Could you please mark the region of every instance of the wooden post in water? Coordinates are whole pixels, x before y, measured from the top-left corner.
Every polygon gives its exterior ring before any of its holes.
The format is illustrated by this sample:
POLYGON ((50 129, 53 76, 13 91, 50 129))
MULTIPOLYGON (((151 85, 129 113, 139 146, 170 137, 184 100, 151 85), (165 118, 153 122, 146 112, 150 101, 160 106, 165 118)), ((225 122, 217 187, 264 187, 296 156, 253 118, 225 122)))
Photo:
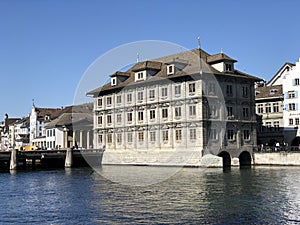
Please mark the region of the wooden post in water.
POLYGON ((10 163, 10 170, 16 170, 17 168, 17 151, 19 150, 15 149, 13 149, 11 150, 10 163))
POLYGON ((73 163, 72 150, 73 149, 68 148, 66 152, 65 164, 65 168, 71 168, 73 163))

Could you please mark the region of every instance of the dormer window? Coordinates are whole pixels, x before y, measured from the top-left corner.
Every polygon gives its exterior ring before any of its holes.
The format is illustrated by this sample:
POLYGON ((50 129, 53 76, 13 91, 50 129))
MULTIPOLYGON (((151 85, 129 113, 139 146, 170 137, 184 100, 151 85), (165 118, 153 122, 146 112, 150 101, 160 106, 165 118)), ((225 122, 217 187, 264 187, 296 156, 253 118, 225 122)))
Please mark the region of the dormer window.
POLYGON ((146 71, 138 71, 140 72, 136 72, 135 75, 135 81, 147 80, 146 79, 146 71))
POLYGON ((138 78, 139 80, 143 79, 143 72, 139 72, 138 74, 138 78))
POLYGON ((234 63, 238 62, 237 61, 231 58, 225 54, 223 53, 218 53, 220 54, 212 55, 208 56, 207 59, 207 63, 213 67, 220 72, 234 72, 234 63))
POLYGON ((167 75, 173 75, 175 71, 175 69, 174 65, 168 65, 167 68, 167 75))
POLYGON ((233 71, 233 67, 232 63, 225 63, 225 71, 228 72, 232 72, 233 71))
POLYGON ((271 95, 276 94, 278 91, 278 89, 271 89, 270 92, 271 95))
POLYGON ((117 85, 117 78, 116 77, 112 77, 111 80, 111 86, 113 86, 117 85))

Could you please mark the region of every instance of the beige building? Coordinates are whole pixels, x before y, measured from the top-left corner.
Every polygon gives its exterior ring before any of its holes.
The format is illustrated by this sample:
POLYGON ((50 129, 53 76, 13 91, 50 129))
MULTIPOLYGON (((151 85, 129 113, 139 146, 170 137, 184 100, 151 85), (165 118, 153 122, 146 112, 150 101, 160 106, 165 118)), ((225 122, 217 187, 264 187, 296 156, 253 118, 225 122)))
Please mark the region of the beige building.
POLYGON ((273 146, 278 142, 282 144, 284 141, 284 136, 283 129, 284 125, 283 116, 283 98, 282 85, 278 85, 268 86, 262 83, 256 90, 256 112, 260 119, 258 122, 258 144, 268 145, 273 146))
POLYGON ((103 164, 191 165, 201 165, 203 156, 209 154, 222 156, 230 160, 246 152, 249 157, 256 142, 256 127, 254 82, 259 81, 259 78, 243 73, 235 69, 235 60, 222 53, 211 55, 201 50, 193 50, 161 58, 137 63, 126 71, 118 71, 111 75, 111 82, 88 93, 94 100, 94 147, 99 148, 105 147, 103 164))

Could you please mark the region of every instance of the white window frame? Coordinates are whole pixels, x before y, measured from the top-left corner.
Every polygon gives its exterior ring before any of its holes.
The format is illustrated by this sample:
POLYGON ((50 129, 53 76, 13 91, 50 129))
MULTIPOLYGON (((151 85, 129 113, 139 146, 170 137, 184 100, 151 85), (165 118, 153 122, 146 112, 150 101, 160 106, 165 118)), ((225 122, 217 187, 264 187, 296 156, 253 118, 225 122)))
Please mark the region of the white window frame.
POLYGON ((139 81, 146 80, 146 71, 138 71, 140 72, 136 72, 135 75, 135 81, 139 81))
POLYGON ((117 78, 116 77, 112 77, 111 80, 111 86, 116 86, 117 84, 117 78))
POLYGON ((150 89, 149 92, 149 97, 150 99, 154 99, 155 97, 155 89, 150 89))
POLYGON ((150 136, 150 140, 151 142, 155 142, 156 140, 156 132, 154 131, 150 131, 149 136, 150 136))
POLYGON ((168 87, 162 87, 161 90, 161 97, 164 98, 168 97, 168 87))
POLYGON ((151 120, 155 119, 156 115, 155 116, 156 113, 154 109, 153 109, 149 111, 149 117, 151 120))
POLYGON ((172 65, 168 65, 167 68, 167 75, 173 75, 175 72, 175 68, 174 64, 170 64, 172 65))
POLYGON ((182 85, 178 84, 174 86, 174 92, 175 96, 180 96, 181 94, 181 86, 182 85))
POLYGON ((189 130, 189 134, 190 140, 196 140, 196 130, 197 129, 193 128, 189 130))

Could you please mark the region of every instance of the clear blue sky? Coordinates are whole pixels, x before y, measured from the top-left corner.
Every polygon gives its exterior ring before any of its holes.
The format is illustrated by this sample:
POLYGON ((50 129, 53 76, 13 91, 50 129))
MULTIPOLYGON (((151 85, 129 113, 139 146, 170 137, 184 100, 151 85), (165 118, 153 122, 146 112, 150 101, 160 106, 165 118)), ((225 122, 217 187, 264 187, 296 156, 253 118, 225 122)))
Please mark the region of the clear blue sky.
POLYGON ((232 0, 222 1, 180 0, 119 1, 111 0, 107 1, 89 0, 85 1, 57 0, 0 0, 0 83, 1 87, 0 108, 0 120, 3 120, 4 113, 8 113, 10 117, 18 117, 27 115, 31 109, 32 99, 35 99, 35 104, 40 107, 58 107, 72 104, 77 85, 89 65, 100 56, 111 49, 123 44, 144 40, 160 40, 172 42, 190 49, 197 48, 197 36, 201 36, 202 48, 209 53, 219 53, 221 48, 230 56, 238 60, 237 68, 241 70, 263 78, 268 81, 286 61, 295 63, 300 56, 300 31, 299 27, 300 15, 300 2, 296 0, 268 1, 238 1, 232 0))

